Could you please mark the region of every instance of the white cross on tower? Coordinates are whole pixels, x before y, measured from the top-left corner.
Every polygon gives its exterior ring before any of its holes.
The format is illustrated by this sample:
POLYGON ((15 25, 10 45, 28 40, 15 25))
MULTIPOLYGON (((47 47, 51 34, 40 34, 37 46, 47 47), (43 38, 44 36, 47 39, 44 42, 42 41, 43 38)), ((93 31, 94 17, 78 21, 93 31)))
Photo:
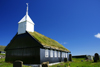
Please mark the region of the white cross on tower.
POLYGON ((26 3, 27 6, 26 15, 28 15, 28 3, 26 3))
POLYGON ((30 32, 34 32, 34 23, 31 19, 28 14, 28 3, 26 3, 27 7, 26 11, 26 15, 18 22, 19 26, 18 24, 18 34, 22 34, 27 32, 26 31, 30 32))

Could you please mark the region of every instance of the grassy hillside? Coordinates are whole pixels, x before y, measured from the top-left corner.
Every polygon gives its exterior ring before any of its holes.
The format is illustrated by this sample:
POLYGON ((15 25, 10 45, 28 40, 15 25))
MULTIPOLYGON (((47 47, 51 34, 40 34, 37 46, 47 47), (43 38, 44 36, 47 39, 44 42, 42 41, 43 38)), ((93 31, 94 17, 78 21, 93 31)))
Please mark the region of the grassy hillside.
POLYGON ((6 46, 4 46, 0 45, 0 51, 4 51, 4 50, 6 46))

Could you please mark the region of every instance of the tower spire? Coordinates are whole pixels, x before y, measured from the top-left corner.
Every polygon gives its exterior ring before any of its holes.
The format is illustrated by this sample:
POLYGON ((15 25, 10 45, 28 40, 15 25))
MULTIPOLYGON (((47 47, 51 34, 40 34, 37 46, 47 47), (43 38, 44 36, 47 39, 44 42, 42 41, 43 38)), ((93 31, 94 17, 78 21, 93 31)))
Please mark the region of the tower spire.
POLYGON ((26 3, 27 7, 26 11, 26 15, 28 15, 28 3, 26 3))
POLYGON ((18 34, 22 34, 27 32, 26 31, 30 32, 34 32, 34 23, 31 19, 28 14, 28 3, 26 3, 27 6, 26 11, 26 15, 17 23, 19 24, 18 27, 18 34))

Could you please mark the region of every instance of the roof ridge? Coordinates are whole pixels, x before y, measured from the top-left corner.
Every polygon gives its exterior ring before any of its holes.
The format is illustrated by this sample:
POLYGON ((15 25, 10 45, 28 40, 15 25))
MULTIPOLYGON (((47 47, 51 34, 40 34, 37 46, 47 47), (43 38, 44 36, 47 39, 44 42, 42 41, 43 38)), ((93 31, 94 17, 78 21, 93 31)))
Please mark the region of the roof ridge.
POLYGON ((30 17, 29 15, 25 15, 18 23, 19 23, 27 21, 33 24, 34 24, 34 23, 30 17))

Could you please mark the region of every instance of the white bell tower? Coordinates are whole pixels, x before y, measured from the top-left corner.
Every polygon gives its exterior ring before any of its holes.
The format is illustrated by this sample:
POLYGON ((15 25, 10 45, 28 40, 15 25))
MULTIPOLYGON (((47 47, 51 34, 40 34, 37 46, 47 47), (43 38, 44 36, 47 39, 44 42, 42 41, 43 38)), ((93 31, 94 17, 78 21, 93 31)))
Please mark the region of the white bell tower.
POLYGON ((28 3, 26 3, 27 5, 26 15, 18 22, 18 34, 22 34, 26 32, 26 31, 30 32, 34 32, 34 25, 35 25, 33 21, 31 19, 28 14, 28 3))

